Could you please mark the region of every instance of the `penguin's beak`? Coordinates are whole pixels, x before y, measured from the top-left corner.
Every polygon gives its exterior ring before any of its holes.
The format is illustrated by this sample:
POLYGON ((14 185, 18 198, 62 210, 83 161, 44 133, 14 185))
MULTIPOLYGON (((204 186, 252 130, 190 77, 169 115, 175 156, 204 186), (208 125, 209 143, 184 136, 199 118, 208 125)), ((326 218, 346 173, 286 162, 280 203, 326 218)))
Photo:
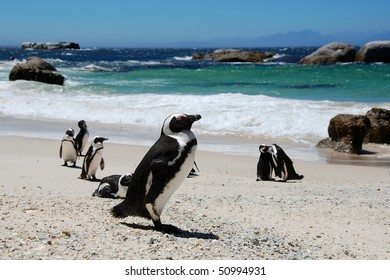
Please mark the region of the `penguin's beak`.
POLYGON ((93 142, 95 143, 99 143, 98 142, 102 143, 106 140, 108 140, 108 138, 102 137, 97 136, 97 138, 96 136, 93 142))

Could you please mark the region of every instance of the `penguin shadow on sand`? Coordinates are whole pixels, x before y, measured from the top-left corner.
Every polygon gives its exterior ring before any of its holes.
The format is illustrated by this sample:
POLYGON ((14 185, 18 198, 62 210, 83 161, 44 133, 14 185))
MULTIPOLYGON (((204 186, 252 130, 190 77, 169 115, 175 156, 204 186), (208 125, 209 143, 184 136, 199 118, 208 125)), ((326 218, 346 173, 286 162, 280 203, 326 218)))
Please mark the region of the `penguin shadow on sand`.
POLYGON ((296 173, 293 162, 290 158, 279 145, 275 144, 269 146, 262 143, 259 147, 260 154, 257 165, 257 177, 256 181, 263 181, 296 183, 296 181, 291 182, 290 180, 300 180, 305 177, 296 173), (275 179, 271 176, 275 172, 275 176, 281 179, 275 179))
MULTIPOLYGON (((183 230, 173 225, 167 224, 163 226, 172 228, 167 231, 162 231, 163 233, 172 235, 179 238, 188 238, 207 239, 211 239, 218 240, 219 238, 220 237, 212 233, 195 232, 191 232, 186 230, 183 230)), ((121 222, 121 224, 133 229, 138 229, 145 230, 156 231, 155 227, 151 225, 142 225, 133 223, 121 222)))

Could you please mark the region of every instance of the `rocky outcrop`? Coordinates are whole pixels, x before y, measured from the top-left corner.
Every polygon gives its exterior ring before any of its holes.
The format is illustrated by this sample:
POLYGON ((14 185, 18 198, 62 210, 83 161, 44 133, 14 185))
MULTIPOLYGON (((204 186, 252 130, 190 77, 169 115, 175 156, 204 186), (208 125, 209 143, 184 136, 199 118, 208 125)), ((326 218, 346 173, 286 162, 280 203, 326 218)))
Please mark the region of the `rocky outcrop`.
POLYGON ((24 49, 28 48, 29 49, 51 50, 60 49, 80 49, 80 47, 78 43, 70 42, 38 42, 40 43, 32 42, 23 42, 22 44, 22 48, 24 49))
POLYGON ((390 144, 390 110, 379 108, 373 108, 367 112, 366 115, 370 121, 371 127, 367 134, 364 142, 373 143, 386 144, 390 144))
POLYGON ((331 64, 351 62, 355 61, 356 51, 353 45, 338 42, 334 42, 326 45, 316 50, 316 51, 300 60, 299 64, 306 64, 310 65, 319 64, 331 64))
POLYGON ((379 62, 390 63, 390 41, 374 41, 366 44, 359 50, 356 56, 356 61, 359 62, 370 63, 379 62))
POLYGON ((216 62, 246 62, 259 63, 264 62, 264 59, 271 58, 275 55, 271 52, 261 53, 257 51, 247 51, 235 49, 219 49, 211 53, 207 54, 203 54, 197 53, 193 55, 193 60, 208 60, 216 62))
POLYGON ((367 116, 363 115, 339 114, 331 119, 328 128, 328 132, 329 138, 323 140, 318 143, 316 147, 323 148, 330 148, 340 152, 355 154, 360 154, 362 151, 362 147, 364 139, 366 134, 370 128, 370 121, 367 116))
POLYGON ((65 78, 61 75, 57 73, 54 73, 57 69, 40 57, 29 57, 25 63, 20 63, 14 66, 11 71, 9 75, 9 81, 22 80, 29 80, 41 82, 51 84, 63 85, 65 78))

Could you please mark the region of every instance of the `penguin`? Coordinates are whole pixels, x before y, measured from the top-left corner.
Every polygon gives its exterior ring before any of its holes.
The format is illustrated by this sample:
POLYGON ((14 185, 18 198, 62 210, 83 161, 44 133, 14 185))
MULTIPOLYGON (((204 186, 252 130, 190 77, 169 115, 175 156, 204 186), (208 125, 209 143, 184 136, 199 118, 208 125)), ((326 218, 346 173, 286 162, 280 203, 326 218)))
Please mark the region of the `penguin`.
POLYGON ((272 174, 275 166, 274 165, 270 151, 270 147, 266 145, 262 144, 259 147, 260 154, 257 165, 257 177, 256 181, 268 181, 275 180, 272 178, 272 174))
POLYGON ((96 196, 104 198, 125 198, 128 187, 131 181, 132 173, 127 173, 129 174, 121 175, 111 175, 103 178, 100 183, 98 187, 95 191, 92 196, 96 196))
POLYGON ((109 138, 99 137, 101 136, 96 136, 92 142, 86 154, 84 159, 82 168, 82 172, 79 178, 79 179, 83 179, 95 181, 98 181, 95 175, 99 165, 101 170, 104 170, 104 160, 102 156, 103 154, 103 141, 109 140, 107 139, 109 138))
POLYGON ((112 208, 111 213, 115 218, 123 218, 129 216, 138 216, 151 219, 156 230, 167 233, 180 233, 179 229, 172 225, 162 224, 160 217, 163 210, 167 202, 171 196, 187 177, 194 165, 197 146, 197 140, 191 129, 193 123, 201 119, 201 115, 189 115, 181 113, 182 114, 173 114, 169 116, 164 120, 159 138, 145 155, 133 173, 132 179, 125 198, 121 203, 112 208))
POLYGON ((89 132, 88 132, 86 123, 84 120, 80 120, 78 123, 80 130, 75 139, 77 150, 79 156, 83 156, 82 153, 82 152, 87 144, 89 139, 89 132))
POLYGON ((75 141, 74 136, 74 130, 73 128, 69 128, 62 139, 59 151, 59 156, 64 160, 64 164, 61 166, 68 166, 67 162, 73 163, 72 167, 75 167, 77 159, 77 153, 75 141))
POLYGON ((291 180, 300 180, 304 178, 304 176, 302 175, 297 174, 293 166, 293 162, 287 155, 281 147, 274 143, 271 147, 272 158, 274 163, 275 169, 275 175, 280 178, 284 181, 291 180))

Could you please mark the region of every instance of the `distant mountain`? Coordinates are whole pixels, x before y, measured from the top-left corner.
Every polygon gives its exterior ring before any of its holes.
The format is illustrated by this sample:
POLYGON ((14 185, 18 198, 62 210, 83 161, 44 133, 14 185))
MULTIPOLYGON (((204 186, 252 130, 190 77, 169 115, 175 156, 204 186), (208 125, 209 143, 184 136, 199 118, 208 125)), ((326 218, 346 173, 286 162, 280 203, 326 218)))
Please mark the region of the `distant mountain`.
POLYGON ((223 38, 206 41, 194 41, 178 42, 172 45, 175 47, 208 47, 212 48, 225 47, 306 47, 315 47, 324 45, 331 42, 343 42, 358 46, 364 45, 367 42, 379 40, 390 40, 390 31, 382 32, 340 32, 328 35, 324 35, 318 32, 311 30, 305 30, 296 32, 292 31, 284 33, 278 33, 266 36, 258 37, 254 39, 236 38, 223 38))
POLYGON ((273 47, 277 47, 290 46, 288 47, 318 46, 323 45, 330 42, 334 42, 335 38, 331 36, 325 36, 317 32, 310 30, 302 30, 304 31, 295 32, 279 33, 254 39, 251 43, 252 46, 273 47))

